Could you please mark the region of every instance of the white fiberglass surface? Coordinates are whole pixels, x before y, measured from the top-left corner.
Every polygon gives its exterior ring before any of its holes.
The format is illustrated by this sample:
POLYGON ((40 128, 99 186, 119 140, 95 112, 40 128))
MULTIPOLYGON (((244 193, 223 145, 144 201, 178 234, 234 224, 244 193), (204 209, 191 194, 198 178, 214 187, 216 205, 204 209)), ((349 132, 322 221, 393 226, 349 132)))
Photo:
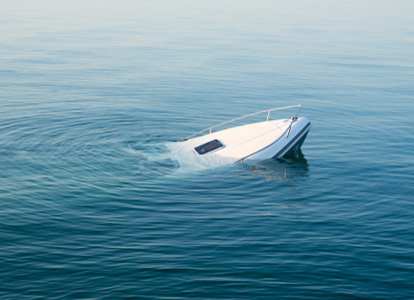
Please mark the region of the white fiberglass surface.
POLYGON ((255 161, 260 161, 268 159, 275 156, 277 153, 278 157, 283 156, 287 152, 288 152, 290 148, 294 146, 295 142, 297 142, 310 128, 306 131, 301 131, 308 126, 309 122, 307 118, 302 117, 295 121, 292 126, 288 136, 285 131, 282 137, 271 142, 269 146, 261 149, 261 150, 253 155, 248 157, 248 160, 255 161))
POLYGON ((182 142, 171 143, 165 144, 171 152, 172 159, 178 160, 181 168, 186 169, 187 167, 197 169, 202 169, 215 168, 233 163, 247 156, 264 148, 279 138, 286 130, 290 123, 287 119, 255 123, 219 131, 182 142), (194 148, 217 138, 224 146, 223 148, 204 155, 200 155, 194 151, 194 148))

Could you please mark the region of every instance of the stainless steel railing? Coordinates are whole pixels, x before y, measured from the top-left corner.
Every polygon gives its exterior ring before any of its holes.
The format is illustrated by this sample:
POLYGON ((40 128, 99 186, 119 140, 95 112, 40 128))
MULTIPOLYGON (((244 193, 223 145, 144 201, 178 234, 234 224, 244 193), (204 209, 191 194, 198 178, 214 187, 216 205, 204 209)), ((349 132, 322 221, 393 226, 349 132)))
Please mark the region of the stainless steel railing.
POLYGON ((200 131, 180 140, 177 142, 181 142, 189 139, 190 138, 209 130, 210 135, 212 133, 212 129, 232 122, 248 117, 267 112, 267 116, 266 121, 268 121, 270 116, 270 112, 273 111, 282 110, 297 107, 299 107, 299 109, 295 116, 295 117, 292 118, 292 121, 288 129, 288 133, 286 137, 288 137, 290 132, 290 129, 293 123, 296 119, 298 115, 302 108, 302 105, 293 105, 295 106, 291 106, 280 108, 275 108, 267 110, 260 111, 252 114, 247 115, 227 121, 213 126, 200 131))

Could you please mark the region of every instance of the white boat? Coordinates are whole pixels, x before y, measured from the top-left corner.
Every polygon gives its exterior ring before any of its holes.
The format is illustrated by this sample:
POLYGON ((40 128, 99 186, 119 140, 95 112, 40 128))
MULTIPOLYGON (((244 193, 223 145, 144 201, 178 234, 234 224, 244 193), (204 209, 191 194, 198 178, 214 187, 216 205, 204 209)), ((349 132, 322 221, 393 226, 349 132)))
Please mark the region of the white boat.
POLYGON ((303 105, 297 105, 281 108, 275 108, 258 112, 234 119, 205 129, 187 137, 175 143, 166 144, 172 152, 180 153, 181 159, 178 159, 180 164, 185 161, 202 161, 205 163, 209 161, 219 161, 223 164, 227 164, 241 162, 245 163, 252 162, 261 161, 273 158, 278 158, 298 150, 302 145, 311 127, 311 123, 304 117, 297 117, 303 105), (266 121, 239 126, 213 132, 218 127, 248 117, 264 113, 267 113, 266 121), (273 111, 295 108, 299 108, 295 116, 287 119, 269 120, 270 114, 273 111), (207 134, 200 136, 197 135, 207 132, 207 134))

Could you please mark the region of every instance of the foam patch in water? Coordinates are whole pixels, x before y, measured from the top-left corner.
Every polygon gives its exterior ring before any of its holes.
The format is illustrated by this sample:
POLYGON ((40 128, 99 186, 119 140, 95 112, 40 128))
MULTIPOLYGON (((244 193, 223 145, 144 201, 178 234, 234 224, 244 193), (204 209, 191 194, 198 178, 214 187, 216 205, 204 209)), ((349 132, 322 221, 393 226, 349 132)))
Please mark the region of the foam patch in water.
POLYGON ((180 167, 177 171, 182 173, 187 172, 194 172, 226 166, 234 163, 236 159, 231 157, 227 157, 207 155, 200 155, 196 153, 193 149, 189 149, 185 144, 179 143, 167 143, 166 146, 170 151, 170 156, 172 160, 178 161, 180 167))

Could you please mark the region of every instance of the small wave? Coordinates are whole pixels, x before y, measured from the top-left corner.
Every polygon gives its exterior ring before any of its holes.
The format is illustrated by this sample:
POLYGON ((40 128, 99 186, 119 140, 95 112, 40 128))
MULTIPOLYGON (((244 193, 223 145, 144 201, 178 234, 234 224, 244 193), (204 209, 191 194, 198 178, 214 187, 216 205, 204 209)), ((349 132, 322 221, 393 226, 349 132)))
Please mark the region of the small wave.
POLYGON ((141 160, 140 165, 139 169, 133 174, 137 174, 141 172, 141 171, 144 167, 144 161, 142 161, 141 160))
POLYGON ((123 149, 124 151, 130 155, 137 157, 139 164, 136 170, 133 171, 133 176, 137 176, 140 180, 150 180, 155 179, 169 175, 175 172, 179 167, 179 163, 171 158, 169 150, 163 144, 143 143, 129 145, 123 149))

